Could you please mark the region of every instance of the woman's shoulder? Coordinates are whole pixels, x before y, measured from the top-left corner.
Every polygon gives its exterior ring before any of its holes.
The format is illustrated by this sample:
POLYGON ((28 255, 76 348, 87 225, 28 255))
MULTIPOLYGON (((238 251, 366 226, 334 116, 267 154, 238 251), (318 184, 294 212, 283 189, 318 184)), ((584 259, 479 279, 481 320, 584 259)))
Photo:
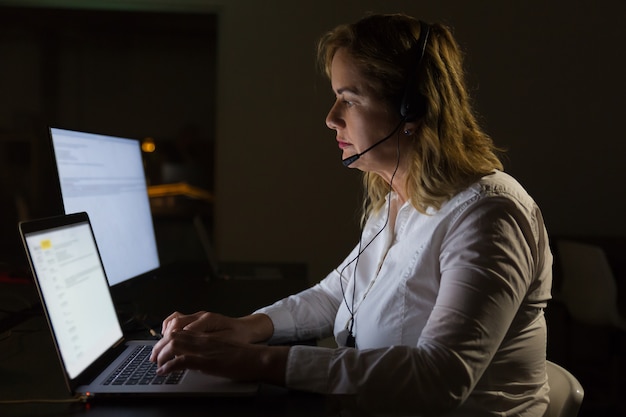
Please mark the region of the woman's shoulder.
POLYGON ((525 205, 535 205, 534 201, 525 188, 521 185, 519 181, 509 174, 502 171, 497 170, 492 173, 481 178, 475 185, 478 193, 485 197, 497 197, 512 198, 525 205))
POLYGON ((476 204, 484 205, 486 203, 500 204, 502 203, 515 205, 526 210, 533 210, 537 208, 536 203, 523 186, 512 176, 505 172, 496 170, 489 174, 484 176, 474 183, 451 198, 447 205, 449 210, 453 211, 462 210, 476 204))

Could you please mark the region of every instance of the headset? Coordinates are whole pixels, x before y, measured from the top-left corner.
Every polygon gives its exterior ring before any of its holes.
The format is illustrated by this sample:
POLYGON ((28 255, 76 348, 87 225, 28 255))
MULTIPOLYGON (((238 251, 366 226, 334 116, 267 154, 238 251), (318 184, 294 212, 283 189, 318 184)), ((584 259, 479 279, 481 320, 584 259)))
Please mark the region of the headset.
POLYGON ((420 20, 420 36, 416 44, 410 50, 417 58, 415 62, 409 69, 407 78, 407 82, 400 105, 400 113, 401 119, 396 128, 383 138, 376 142, 368 148, 361 152, 353 155, 342 160, 342 164, 347 167, 349 166, 365 154, 392 137, 405 122, 414 120, 425 115, 427 108, 427 102, 425 97, 417 90, 417 86, 422 63, 425 53, 426 46, 430 32, 430 26, 426 23, 420 20))
POLYGON ((400 106, 400 115, 404 121, 412 121, 424 115, 427 109, 427 104, 426 99, 422 94, 417 91, 417 87, 419 75, 424 58, 426 47, 430 33, 430 25, 420 20, 420 36, 416 44, 410 49, 414 50, 414 54, 417 58, 414 64, 410 67, 407 78, 407 84, 404 91, 400 106))

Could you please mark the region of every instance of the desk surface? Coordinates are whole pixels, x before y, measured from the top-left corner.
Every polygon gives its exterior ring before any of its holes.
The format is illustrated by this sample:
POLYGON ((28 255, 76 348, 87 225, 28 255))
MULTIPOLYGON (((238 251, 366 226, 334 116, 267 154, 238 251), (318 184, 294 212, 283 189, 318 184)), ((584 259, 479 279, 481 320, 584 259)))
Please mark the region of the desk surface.
MULTIPOLYGON (((136 417, 199 416, 321 416, 328 415, 325 399, 317 395, 291 391, 278 387, 263 385, 255 396, 240 398, 226 398, 152 399, 100 400, 89 404, 75 403, 52 404, 48 403, 0 404, 0 415, 4 417, 46 417, 73 416, 85 413, 92 417, 111 416, 119 417, 130 416, 136 417)), ((0 340, 0 400, 24 400, 35 399, 70 400, 71 396, 66 389, 58 361, 44 317, 34 317, 17 327, 9 333, 5 333, 0 340)))
MULTIPOLYGON (((0 416, 7 417, 25 416, 32 417, 72 416, 87 413, 92 417, 109 416, 121 417, 186 416, 321 416, 329 414, 325 399, 321 396, 287 390, 283 388, 263 385, 255 396, 243 398, 138 399, 128 400, 102 400, 87 404, 77 403, 52 404, 48 403, 2 404, 3 400, 24 400, 37 399, 70 400, 71 396, 66 389, 61 370, 46 321, 42 314, 36 314, 14 328, 0 334, 0 416)), ((236 282, 230 294, 227 283, 222 283, 218 288, 224 299, 237 300, 246 289, 244 283, 236 282)), ((29 289, 21 287, 20 297, 28 298, 29 289)), ((209 286, 213 297, 218 297, 215 286, 209 286)), ((249 308, 235 302, 241 308, 249 308)))

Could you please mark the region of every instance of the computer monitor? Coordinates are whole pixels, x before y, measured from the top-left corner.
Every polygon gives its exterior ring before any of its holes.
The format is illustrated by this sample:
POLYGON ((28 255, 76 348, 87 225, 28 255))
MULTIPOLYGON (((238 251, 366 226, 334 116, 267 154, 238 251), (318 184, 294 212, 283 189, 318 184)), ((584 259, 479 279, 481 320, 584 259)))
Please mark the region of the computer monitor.
POLYGON ((65 214, 85 211, 89 215, 100 251, 110 286, 119 284, 157 269, 160 265, 140 145, 139 140, 54 128, 49 128, 65 214))

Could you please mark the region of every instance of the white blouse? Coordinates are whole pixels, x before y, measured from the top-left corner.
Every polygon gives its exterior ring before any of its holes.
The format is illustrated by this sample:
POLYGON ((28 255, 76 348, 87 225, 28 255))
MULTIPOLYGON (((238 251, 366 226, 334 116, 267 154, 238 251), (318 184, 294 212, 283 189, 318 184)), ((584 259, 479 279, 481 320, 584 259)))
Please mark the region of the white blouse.
POLYGON ((543 309, 550 298, 552 275, 552 257, 541 213, 534 201, 509 174, 497 171, 456 195, 439 210, 422 215, 408 203, 400 208, 394 225, 385 225, 388 213, 386 208, 370 218, 363 230, 361 241, 341 265, 317 285, 260 310, 272 319, 275 328, 272 343, 326 337, 333 333, 340 348, 332 349, 310 346, 293 346, 289 353, 286 380, 289 388, 328 394, 344 394, 355 408, 372 413, 397 414, 448 413, 455 416, 542 416, 547 404, 547 381, 545 368, 546 330, 543 309), (354 317, 353 331, 357 348, 344 347, 352 310, 354 317))

